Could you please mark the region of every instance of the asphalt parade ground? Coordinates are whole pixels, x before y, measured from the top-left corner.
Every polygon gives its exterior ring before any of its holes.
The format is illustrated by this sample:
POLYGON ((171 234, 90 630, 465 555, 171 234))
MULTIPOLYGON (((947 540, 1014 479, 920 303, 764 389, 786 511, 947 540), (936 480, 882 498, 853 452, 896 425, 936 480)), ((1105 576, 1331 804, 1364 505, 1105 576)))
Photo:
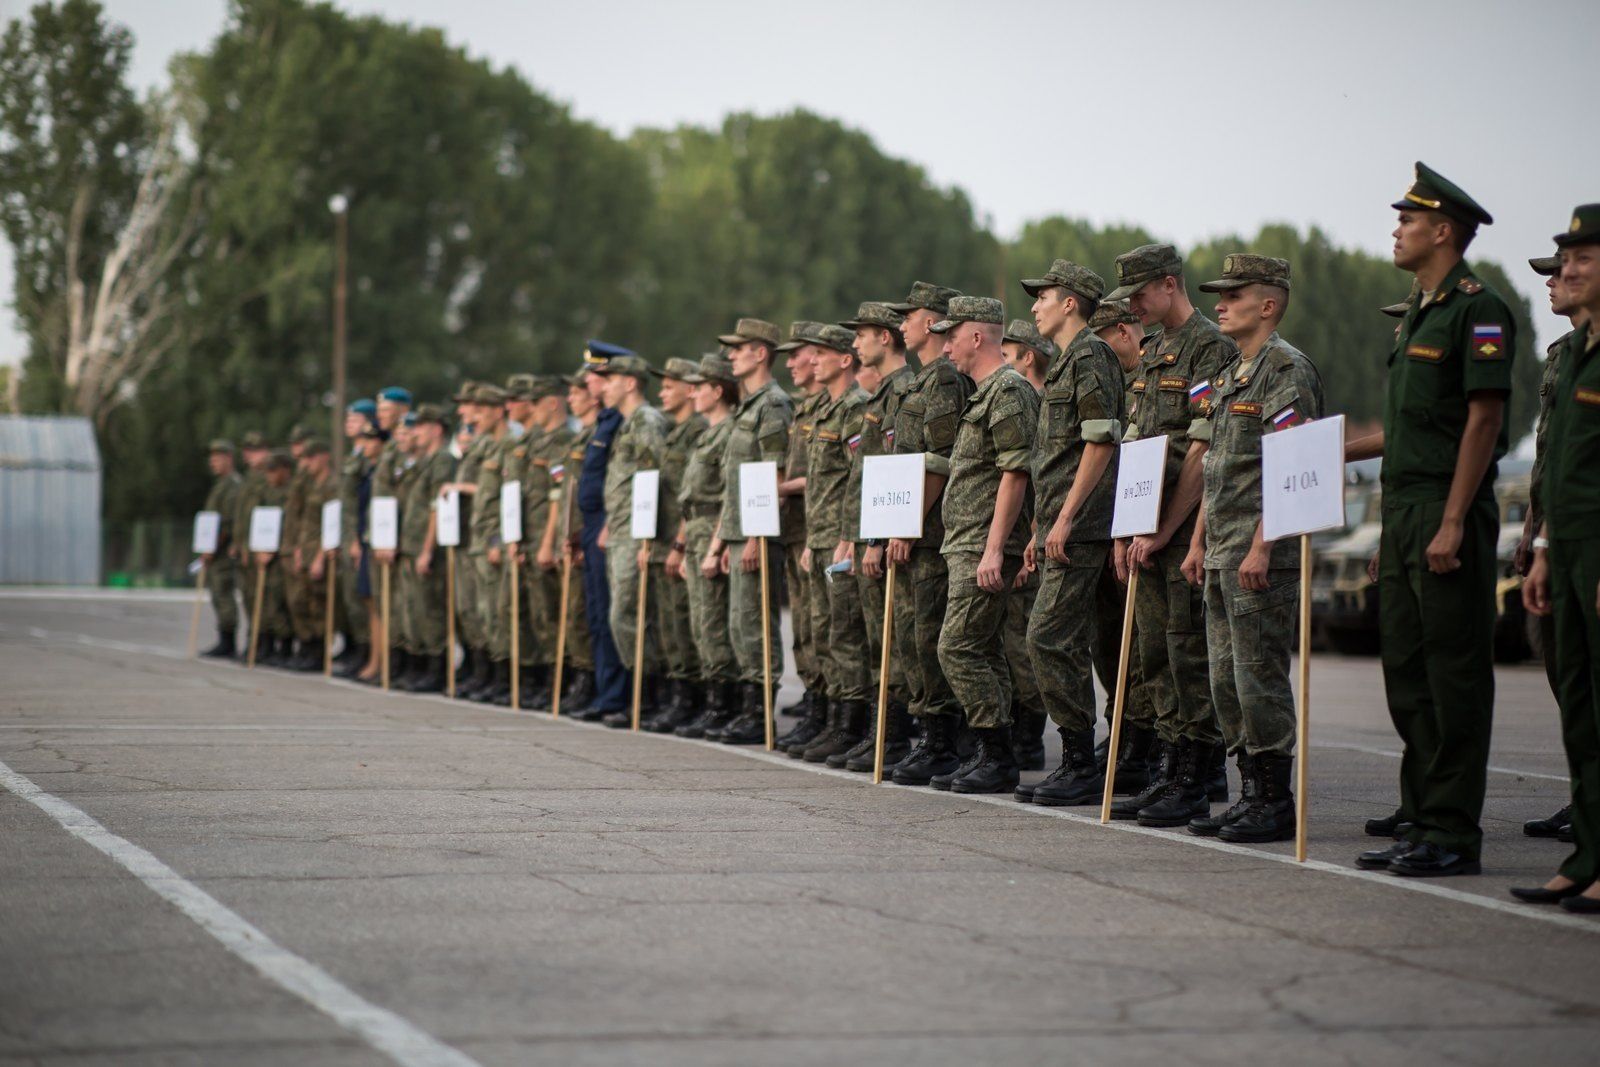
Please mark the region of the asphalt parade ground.
POLYGON ((624 732, 519 712, 186 658, 188 596, 7 590, 0 605, 0 1064, 813 1064, 1482 1063, 1584 1062, 1600 1047, 1600 921, 1511 902, 1506 886, 1543 882, 1568 846, 1525 838, 1519 826, 1564 804, 1566 785, 1554 706, 1539 667, 1500 669, 1483 876, 1422 882, 1355 870, 1363 820, 1393 810, 1398 759, 1376 660, 1318 655, 1313 664, 1311 863, 1295 864, 1292 843, 1238 848, 1173 831, 1097 825, 1098 809, 1056 809, 887 785, 755 750, 624 732))

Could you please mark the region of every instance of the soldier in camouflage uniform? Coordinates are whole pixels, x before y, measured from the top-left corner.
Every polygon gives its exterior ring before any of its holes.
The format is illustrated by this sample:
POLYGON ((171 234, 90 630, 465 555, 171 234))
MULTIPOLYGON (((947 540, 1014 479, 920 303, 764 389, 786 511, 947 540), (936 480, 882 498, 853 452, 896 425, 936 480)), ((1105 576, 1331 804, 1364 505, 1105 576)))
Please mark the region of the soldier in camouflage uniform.
POLYGON ((1213 701, 1227 748, 1235 753, 1243 787, 1240 801, 1218 816, 1198 816, 1189 822, 1190 832, 1236 842, 1272 841, 1295 836, 1295 804, 1290 782, 1296 727, 1294 700, 1290 682, 1290 658, 1295 635, 1299 582, 1299 538, 1272 543, 1262 541, 1261 449, 1263 436, 1322 416, 1324 391, 1314 364, 1275 332, 1290 299, 1290 264, 1282 259, 1239 253, 1225 257, 1222 278, 1200 285, 1201 291, 1218 293, 1218 325, 1240 347, 1240 360, 1213 381, 1211 406, 1190 428, 1190 438, 1210 443, 1204 458, 1204 497, 1184 569, 1187 578, 1204 588, 1213 701))
MULTIPOLYGON (((880 301, 860 304, 854 319, 841 324, 855 332, 855 349, 863 368, 878 374, 878 384, 863 406, 860 445, 855 450, 845 498, 845 519, 855 545, 855 575, 863 611, 870 674, 882 664, 883 624, 886 607, 884 542, 861 540, 859 526, 864 458, 892 453, 895 421, 902 401, 917 375, 907 362, 901 314, 880 301)), ((915 661, 896 653, 889 658, 889 698, 886 710, 885 767, 891 767, 908 753, 910 725, 909 704, 921 690, 915 661)), ((873 771, 876 759, 876 690, 868 693, 869 729, 861 742, 842 755, 842 767, 857 772, 873 771)), ((897 630, 914 626, 914 604, 910 581, 896 581, 892 624, 897 630)), ((891 650, 900 647, 891 634, 891 650)))
POLYGON ((354 679, 371 659, 371 639, 367 606, 359 591, 361 545, 358 533, 359 488, 367 474, 367 459, 357 444, 358 436, 365 428, 376 425, 376 404, 363 398, 347 406, 343 428, 347 449, 339 474, 339 497, 341 501, 341 558, 337 573, 347 641, 339 659, 338 676, 354 679))
MULTIPOLYGON (((696 643, 705 697, 698 716, 673 730, 677 736, 699 737, 729 724, 738 705, 738 674, 729 634, 728 577, 719 570, 708 576, 699 565, 709 551, 722 507, 726 481, 724 466, 734 407, 738 400, 738 387, 730 361, 722 354, 708 354, 702 358, 695 373, 686 379, 692 385, 695 410, 707 423, 707 429, 698 437, 683 474, 679 496, 681 518, 677 541, 685 547, 674 553, 690 594, 691 632, 696 643)), ((669 570, 675 559, 669 555, 669 570)))
POLYGON ((794 727, 776 736, 776 747, 787 752, 793 746, 796 758, 822 731, 828 716, 828 684, 824 673, 825 653, 818 652, 813 635, 811 581, 800 565, 806 538, 806 498, 808 447, 817 411, 828 399, 816 377, 810 348, 798 336, 799 330, 820 328, 821 322, 799 321, 791 323, 788 339, 776 349, 785 359, 785 367, 795 385, 793 432, 789 435, 787 455, 779 473, 780 525, 785 552, 784 585, 790 610, 792 649, 803 689, 800 701, 779 709, 779 713, 801 715, 794 727))
POLYGON ((1103 293, 1103 280, 1092 271, 1068 260, 1055 260, 1042 277, 1022 280, 1022 287, 1034 298, 1033 314, 1040 331, 1053 337, 1062 352, 1047 372, 1033 445, 1032 475, 1038 513, 1032 550, 1041 574, 1041 588, 1028 631, 1029 654, 1039 672, 1052 680, 1044 695, 1046 709, 1062 737, 1062 762, 1042 782, 1017 789, 1017 798, 1046 806, 1097 804, 1102 798, 1104 781, 1095 756, 1096 700, 1093 689, 1094 615, 1082 608, 1092 602, 1109 561, 1111 520, 1119 441, 1124 420, 1122 376, 1114 351, 1088 327, 1103 293))
POLYGON ((1112 805, 1113 817, 1140 820, 1144 825, 1179 826, 1208 811, 1207 798, 1226 799, 1225 753, 1211 700, 1202 595, 1181 575, 1201 490, 1204 442, 1191 441, 1188 430, 1196 414, 1204 414, 1216 377, 1238 357, 1238 347, 1192 306, 1184 287, 1181 258, 1171 245, 1144 245, 1116 258, 1119 287, 1107 298, 1129 300, 1129 309, 1158 330, 1145 344, 1135 399, 1129 413, 1130 433, 1139 439, 1168 436, 1160 526, 1155 534, 1134 538, 1125 550, 1126 565, 1143 567, 1135 603, 1143 673, 1158 715, 1157 730, 1164 753, 1153 780, 1141 793, 1112 805))
POLYGON ((491 384, 480 384, 473 393, 477 431, 476 450, 463 460, 457 482, 470 501, 471 546, 468 550, 472 597, 463 610, 463 631, 481 643, 487 678, 479 685, 475 674, 463 696, 476 702, 509 704, 510 690, 509 663, 509 632, 506 620, 499 617, 501 570, 505 563, 505 549, 500 536, 501 468, 510 438, 505 415, 506 390, 491 384), (476 466, 473 483, 463 482, 470 462, 476 466))
POLYGON ((206 583, 217 621, 218 641, 202 655, 217 658, 232 658, 237 652, 236 636, 238 628, 238 567, 232 549, 240 532, 236 529, 237 503, 243 482, 235 467, 235 451, 232 442, 217 438, 209 443, 208 462, 215 480, 202 508, 219 516, 216 552, 202 557, 205 568, 206 583))
MULTIPOLYGON (((234 529, 236 533, 233 545, 235 557, 239 564, 239 581, 246 611, 252 613, 257 580, 257 562, 254 554, 247 549, 253 509, 261 503, 261 498, 266 485, 266 466, 273 453, 262 433, 250 430, 241 437, 241 451, 245 464, 240 488, 235 499, 234 529)), ((257 640, 257 661, 273 651, 268 640, 257 640)))
POLYGON ((595 697, 595 667, 588 624, 583 570, 585 559, 581 541, 582 520, 577 505, 578 475, 592 436, 600 408, 586 384, 587 370, 581 370, 567 379, 567 406, 578 426, 558 476, 553 474, 562 486, 560 529, 563 553, 571 558, 570 578, 567 585, 568 606, 562 700, 563 708, 582 708, 592 704, 595 697))
POLYGON ((331 454, 326 440, 310 435, 302 438, 297 472, 300 482, 295 504, 299 511, 292 543, 285 542, 285 557, 302 576, 297 593, 296 609, 290 620, 301 651, 291 666, 300 670, 321 670, 323 662, 324 617, 327 593, 326 558, 321 546, 321 513, 323 505, 337 496, 338 483, 331 470, 331 454))
POLYGON ((522 706, 531 710, 548 710, 551 706, 560 601, 559 551, 561 538, 561 505, 567 463, 574 436, 567 424, 566 382, 558 376, 534 376, 530 432, 538 437, 523 478, 524 541, 520 551, 527 617, 531 628, 532 668, 526 673, 522 706))
POLYGON ((533 414, 537 376, 524 373, 511 375, 505 385, 508 438, 502 449, 501 485, 517 484, 520 491, 522 529, 520 541, 506 544, 506 560, 500 571, 496 617, 507 620, 505 648, 509 664, 511 642, 510 623, 514 585, 518 601, 517 622, 518 679, 520 688, 518 707, 526 707, 522 700, 531 693, 533 683, 532 668, 537 659, 530 604, 527 595, 527 572, 524 566, 542 531, 529 521, 530 495, 529 483, 542 442, 543 431, 535 425, 533 414), (510 557, 514 554, 518 563, 514 583, 510 557))
POLYGON ((300 550, 304 534, 306 474, 300 462, 312 432, 303 423, 291 427, 287 447, 296 465, 289 482, 284 514, 283 534, 286 550, 283 561, 284 606, 296 646, 286 666, 292 669, 307 671, 321 669, 320 652, 313 658, 307 644, 321 634, 321 604, 310 604, 307 570, 310 560, 302 557, 300 550))
POLYGON ((809 762, 835 761, 837 767, 866 734, 871 671, 867 659, 868 646, 859 591, 853 572, 832 572, 835 565, 854 565, 854 532, 859 520, 859 499, 848 499, 853 457, 860 444, 866 394, 855 385, 854 332, 839 325, 808 324, 799 332, 803 355, 811 361, 824 401, 813 411, 806 458, 805 526, 807 539, 800 563, 810 582, 809 601, 815 652, 829 681, 826 727, 807 747, 788 750, 809 762))
POLYGON ((700 686, 700 662, 692 630, 688 588, 678 566, 688 546, 681 535, 682 513, 679 497, 689 459, 706 428, 706 420, 693 409, 691 379, 698 376, 698 364, 690 359, 672 358, 659 373, 661 410, 669 422, 662 450, 657 523, 658 536, 651 546, 651 588, 654 605, 654 627, 659 636, 662 659, 663 687, 656 714, 642 726, 654 732, 670 732, 687 723, 701 712, 705 698, 700 686))
POLYGON ((445 563, 437 548, 436 503, 442 488, 454 478, 455 460, 446 446, 449 430, 446 414, 438 405, 424 403, 415 408, 412 431, 414 464, 407 477, 406 498, 401 510, 399 575, 401 612, 405 618, 410 652, 418 669, 396 686, 410 692, 441 692, 447 675, 445 657, 454 651, 445 647, 445 614, 450 608, 445 602, 445 563))
POLYGON ((945 532, 941 506, 951 451, 973 384, 943 353, 944 339, 929 328, 943 319, 957 291, 920 281, 914 283, 906 301, 888 306, 904 316, 901 328, 908 350, 921 352, 921 368, 902 400, 895 421, 895 453, 926 453, 923 536, 916 541, 892 539, 887 547, 888 556, 898 569, 897 584, 904 581, 912 590, 911 626, 895 631, 899 655, 915 662, 914 673, 921 686, 908 710, 921 721, 923 733, 904 759, 893 766, 892 781, 904 785, 926 785, 937 775, 952 773, 960 767, 955 738, 963 713, 940 664, 937 650, 948 598, 948 574, 941 550, 945 532))
MULTIPOLYGON (((612 439, 604 486, 606 525, 601 534, 601 545, 606 551, 611 596, 610 627, 621 660, 629 705, 601 718, 609 727, 622 728, 632 724, 631 703, 635 671, 643 675, 640 691, 641 716, 657 707, 661 661, 658 637, 650 628, 651 602, 660 594, 654 587, 644 591, 646 628, 635 660, 641 590, 640 543, 631 536, 633 477, 638 471, 662 469, 668 423, 661 411, 646 401, 646 388, 652 370, 644 359, 632 354, 614 357, 592 371, 602 377, 605 406, 619 412, 623 419, 612 439)), ((660 565, 655 563, 652 584, 659 584, 660 565)))
MULTIPOLYGON (((415 464, 415 413, 408 410, 400 415, 399 421, 378 461, 374 474, 373 499, 388 496, 396 501, 397 535, 403 526, 407 509, 412 506, 415 464)), ((406 690, 422 665, 414 653, 415 639, 410 628, 410 619, 405 607, 405 586, 401 571, 401 557, 398 547, 393 550, 375 550, 374 555, 380 564, 387 563, 391 569, 389 637, 391 648, 391 688, 406 690)))
MULTIPOLYGON (((292 637, 292 632, 283 585, 287 559, 291 558, 289 544, 280 537, 279 550, 274 553, 253 553, 255 569, 264 571, 261 619, 261 638, 265 645, 258 646, 257 661, 259 665, 282 667, 289 666, 292 637), (267 651, 264 656, 261 650, 263 646, 267 651)), ((287 450, 273 450, 265 466, 263 483, 252 506, 286 508, 289 484, 294 470, 294 459, 287 450)))
POLYGON ((942 501, 945 536, 941 550, 947 563, 949 587, 946 613, 938 644, 938 658, 977 744, 971 758, 955 771, 933 777, 932 785, 962 793, 1011 792, 1019 777, 1010 735, 1013 687, 1003 639, 1008 604, 1032 530, 1030 475, 1033 436, 1039 409, 1038 393, 1003 360, 1004 307, 998 299, 958 295, 950 300, 947 318, 929 328, 944 339, 944 354, 962 374, 974 380, 976 389, 967 402, 949 460, 949 478, 942 501))
POLYGON ((761 620, 760 546, 758 538, 747 538, 742 532, 739 496, 739 468, 745 462, 774 462, 781 465, 787 455, 793 419, 793 402, 772 377, 773 361, 779 341, 779 329, 767 320, 739 319, 734 332, 719 336, 719 342, 727 346, 743 399, 733 414, 724 467, 725 480, 723 506, 716 532, 700 565, 706 574, 718 568, 729 575, 729 630, 738 666, 741 689, 739 715, 723 729, 707 732, 707 738, 733 744, 756 744, 765 739, 765 697, 762 691, 764 642, 770 647, 774 661, 774 687, 781 669, 778 579, 784 572, 784 548, 781 541, 768 543, 767 595, 771 609, 767 634, 763 638, 761 620))

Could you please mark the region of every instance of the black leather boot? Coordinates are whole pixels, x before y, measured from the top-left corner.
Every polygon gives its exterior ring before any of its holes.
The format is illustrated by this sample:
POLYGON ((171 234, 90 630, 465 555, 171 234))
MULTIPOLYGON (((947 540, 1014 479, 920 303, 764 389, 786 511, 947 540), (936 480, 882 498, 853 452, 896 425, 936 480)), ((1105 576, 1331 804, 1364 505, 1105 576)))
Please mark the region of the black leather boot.
POLYGON ((867 711, 866 702, 861 700, 840 701, 839 724, 831 739, 824 744, 816 744, 806 749, 803 758, 808 762, 822 762, 835 767, 842 767, 847 753, 861 742, 866 729, 867 711))
POLYGON ((1229 797, 1229 791, 1226 766, 1226 745, 1220 742, 1207 745, 1207 750, 1210 754, 1209 764, 1200 768, 1202 781, 1206 788, 1208 800, 1214 802, 1226 802, 1229 797))
POLYGON ((509 662, 505 660, 495 660, 491 663, 489 684, 478 690, 472 699, 476 702, 509 706, 510 682, 509 662))
MULTIPOLYGON (((801 697, 793 703, 774 709, 777 715, 793 716, 806 714, 810 709, 815 698, 815 692, 808 687, 803 690, 801 697)), ((776 746, 786 743, 781 738, 774 742, 776 746)))
POLYGON ((975 758, 970 769, 952 781, 950 788, 953 793, 974 794, 1010 793, 1018 785, 1019 775, 1010 725, 972 730, 976 741, 975 758))
POLYGON ((1254 757, 1257 796, 1239 817, 1221 827, 1218 835, 1221 840, 1233 843, 1257 843, 1293 839, 1296 834, 1296 805, 1290 782, 1293 759, 1279 754, 1262 753, 1254 757))
POLYGON ((729 720, 728 683, 714 682, 706 687, 704 699, 696 715, 672 731, 676 736, 690 738, 702 738, 710 728, 720 730, 729 720))
POLYGON ((1188 828, 1193 835, 1206 837, 1216 836, 1223 827, 1241 817, 1257 797, 1255 762, 1242 748, 1235 757, 1242 785, 1240 799, 1221 813, 1199 816, 1189 821, 1188 828))
MULTIPOLYGON (((891 699, 885 710, 885 744, 884 765, 886 772, 906 756, 910 748, 908 736, 909 715, 904 703, 891 699)), ((874 770, 876 759, 877 716, 875 707, 869 704, 867 712, 867 731, 864 739, 843 756, 842 767, 853 772, 869 773, 874 770)), ((835 765, 830 758, 829 766, 835 765)))
POLYGON ((978 760, 980 752, 977 742, 977 736, 963 720, 957 728, 955 743, 955 748, 959 761, 956 767, 946 772, 932 776, 928 784, 936 790, 949 791, 954 780, 970 771, 978 760))
POLYGON ((1144 727, 1124 722, 1120 736, 1113 790, 1114 795, 1136 795, 1148 789, 1151 784, 1151 755, 1156 739, 1154 731, 1144 727))
POLYGON ((344 661, 344 665, 335 671, 336 676, 343 679, 353 679, 357 677, 370 656, 370 646, 366 644, 352 645, 353 653, 344 661))
POLYGON ((465 680, 458 676, 457 698, 476 702, 476 696, 479 691, 484 689, 490 684, 492 664, 482 648, 469 649, 470 670, 464 672, 465 680))
POLYGON ((1212 745, 1181 738, 1173 779, 1156 799, 1137 813, 1139 825, 1155 827, 1186 826, 1194 817, 1209 814, 1209 802, 1207 798, 1206 777, 1212 755, 1212 745))
POLYGON ((896 784, 919 786, 928 785, 934 776, 955 771, 961 762, 956 752, 955 739, 960 720, 955 716, 947 715, 920 716, 923 734, 912 747, 906 758, 895 765, 892 778, 896 784))
POLYGON ((801 720, 779 740, 775 742, 775 748, 786 752, 793 758, 802 758, 805 749, 818 740, 830 726, 830 711, 831 703, 823 693, 813 690, 807 692, 808 705, 804 711, 801 720))
POLYGON ((807 687, 798 700, 778 710, 778 715, 799 716, 798 721, 779 733, 775 740, 775 749, 786 750, 790 744, 800 739, 799 735, 814 721, 813 714, 816 704, 816 693, 807 687))
POLYGON ((576 669, 569 672, 569 678, 562 699, 563 711, 582 709, 592 704, 595 697, 595 678, 592 670, 576 669))
POLYGON ((201 653, 202 657, 227 659, 235 657, 237 651, 236 640, 236 632, 232 630, 219 630, 218 638, 215 644, 201 653))
POLYGON ((519 709, 525 711, 535 710, 532 705, 540 689, 540 683, 539 664, 523 664, 519 670, 519 681, 518 703, 519 709))
POLYGON ((761 744, 765 742, 765 705, 763 697, 761 683, 743 683, 740 687, 740 713, 728 725, 712 734, 709 730, 706 736, 724 744, 737 745, 761 744))
POLYGON ((413 677, 407 688, 409 692, 422 693, 437 693, 443 691, 445 680, 445 659, 443 654, 422 657, 422 668, 413 677))
POLYGON ((404 690, 408 679, 413 670, 413 659, 410 653, 402 649, 394 648, 391 652, 390 675, 390 688, 396 690, 404 690))
POLYGON ((1046 765, 1046 755, 1043 737, 1047 716, 1043 711, 1018 706, 1011 729, 1015 762, 1020 770, 1043 770, 1046 765))
POLYGON ((321 671, 323 667, 324 651, 324 645, 322 639, 312 639, 302 644, 295 662, 295 669, 308 673, 321 671))
POLYGON ((536 664, 525 670, 525 676, 532 684, 525 683, 522 705, 524 710, 539 711, 548 711, 551 705, 553 676, 553 670, 549 664, 536 664))
POLYGON ((1111 808, 1111 814, 1114 819, 1134 819, 1142 809, 1155 801, 1164 791, 1173 778, 1178 751, 1177 746, 1157 737, 1152 742, 1150 752, 1155 757, 1155 768, 1149 772, 1149 781, 1145 789, 1134 795, 1114 802, 1111 808))
POLYGON ((667 686, 670 697, 643 728, 653 733, 672 733, 679 727, 692 721, 699 710, 703 700, 698 686, 686 680, 668 680, 667 686))
POLYGON ((1032 788, 1032 802, 1042 806, 1075 806, 1101 803, 1104 791, 1104 776, 1095 759, 1094 750, 1094 729, 1075 732, 1061 729, 1063 756, 1061 766, 1032 788))
POLYGON ((343 677, 341 670, 354 662, 358 667, 366 662, 366 645, 357 642, 349 635, 345 633, 341 650, 335 658, 335 673, 343 677))

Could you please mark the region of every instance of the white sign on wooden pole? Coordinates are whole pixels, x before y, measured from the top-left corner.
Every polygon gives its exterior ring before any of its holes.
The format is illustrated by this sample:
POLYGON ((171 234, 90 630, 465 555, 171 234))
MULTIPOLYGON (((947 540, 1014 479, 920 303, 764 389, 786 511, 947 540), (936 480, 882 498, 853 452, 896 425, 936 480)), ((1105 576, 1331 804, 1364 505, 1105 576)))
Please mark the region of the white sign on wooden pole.
POLYGON ((779 508, 777 466, 775 461, 740 463, 739 478, 740 526, 743 538, 778 537, 781 531, 779 508))
POLYGON ((220 534, 220 513, 213 511, 200 511, 195 514, 193 532, 192 551, 198 554, 213 554, 217 553, 220 534))
POLYGON ((1337 415, 1264 435, 1262 443, 1263 538, 1268 541, 1342 527, 1345 521, 1344 502, 1344 416, 1337 415))
POLYGON ((440 547, 458 547, 461 542, 460 513, 460 494, 454 489, 440 495, 436 502, 436 541, 440 547))
POLYGON ((249 551, 255 553, 276 553, 280 548, 283 508, 275 506, 257 506, 252 511, 248 542, 249 551))
POLYGON ((863 540, 894 538, 916 539, 922 536, 924 509, 925 453, 898 455, 868 456, 863 460, 860 508, 860 535, 863 540))
POLYGON ((373 497, 371 501, 371 526, 369 530, 369 539, 372 549, 393 551, 398 548, 399 526, 398 500, 394 497, 373 497))
POLYGON ((501 538, 503 543, 520 543, 523 537, 522 520, 522 497, 520 481, 512 481, 502 484, 500 500, 501 538))
POLYGON ((660 470, 641 470, 634 474, 632 482, 632 508, 631 537, 636 540, 655 540, 657 536, 660 478, 660 470))
POLYGON ((321 531, 320 546, 325 551, 333 551, 339 549, 342 538, 342 502, 338 500, 329 500, 323 504, 321 515, 321 531))
POLYGON ((1153 533, 1158 529, 1168 442, 1168 436, 1163 436, 1124 443, 1120 446, 1111 534, 1114 539, 1153 533))

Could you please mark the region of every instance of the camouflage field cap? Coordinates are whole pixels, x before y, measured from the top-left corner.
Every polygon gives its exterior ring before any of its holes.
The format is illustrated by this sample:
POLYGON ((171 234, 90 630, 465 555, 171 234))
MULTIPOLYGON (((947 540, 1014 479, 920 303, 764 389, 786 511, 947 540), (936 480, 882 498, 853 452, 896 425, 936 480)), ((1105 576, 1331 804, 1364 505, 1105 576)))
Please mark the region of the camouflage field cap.
POLYGON ((1240 288, 1252 284, 1265 284, 1289 290, 1291 269, 1288 260, 1271 257, 1242 253, 1228 254, 1224 259, 1221 278, 1198 285, 1199 291, 1211 293, 1240 288))
POLYGON ((676 357, 667 359, 664 367, 660 370, 652 369, 652 373, 658 377, 685 382, 689 382, 691 377, 698 371, 698 362, 689 359, 676 357))
POLYGON ((726 356, 720 353, 708 353, 701 357, 695 372, 682 380, 694 385, 710 381, 728 383, 736 382, 731 362, 726 356))
POLYGON ((630 376, 641 382, 646 382, 654 371, 645 359, 635 354, 614 356, 603 365, 598 365, 590 368, 592 373, 608 376, 612 374, 630 376))
POLYGON ((805 343, 818 345, 845 354, 853 353, 855 337, 853 331, 839 325, 823 323, 807 323, 808 329, 799 335, 799 339, 805 343))
POLYGON ((474 390, 480 383, 470 379, 465 379, 461 383, 457 391, 450 399, 455 403, 472 403, 474 390))
POLYGON ((443 408, 439 405, 431 403, 421 403, 415 410, 416 422, 421 423, 434 423, 448 428, 449 423, 448 418, 443 408))
POLYGON ((1107 300, 1100 303, 1087 325, 1092 332, 1120 324, 1140 326, 1139 316, 1134 315, 1125 301, 1115 301, 1107 300))
POLYGON ((222 452, 231 455, 235 453, 235 446, 230 440, 222 438, 211 439, 208 445, 208 452, 213 453, 222 452))
POLYGON ((1414 172, 1414 181, 1402 198, 1390 205, 1397 210, 1415 210, 1419 208, 1437 211, 1474 228, 1481 224, 1492 224, 1493 217, 1461 188, 1421 161, 1416 161, 1414 172))
POLYGON ((537 400, 553 397, 564 397, 569 383, 565 377, 558 375, 535 375, 532 391, 532 399, 537 400))
POLYGON ((1600 242, 1600 203, 1592 203, 1578 206, 1574 209, 1567 232, 1555 236, 1555 242, 1559 247, 1563 247, 1600 242))
POLYGON ((1551 277, 1558 273, 1560 268, 1560 261, 1558 256, 1549 256, 1531 258, 1527 261, 1535 273, 1543 277, 1551 277))
POLYGON ((241 447, 245 450, 260 450, 269 448, 265 435, 258 431, 250 431, 241 436, 241 447))
POLYGON ((1037 352, 1048 362, 1056 357, 1058 350, 1054 342, 1043 337, 1030 320, 1016 319, 1011 322, 1004 334, 1003 340, 1020 344, 1037 352))
POLYGON ((499 406, 505 403, 507 396, 503 389, 491 383, 481 382, 476 385, 472 393, 471 403, 487 406, 499 406))
POLYGON ((778 346, 781 336, 779 327, 770 322, 754 318, 739 318, 733 332, 728 334, 719 335, 717 339, 722 345, 735 346, 754 341, 761 341, 773 346, 778 346))
POLYGON ((854 318, 840 323, 844 328, 854 329, 864 327, 879 327, 887 329, 899 329, 903 324, 905 316, 886 303, 873 301, 860 303, 854 318))
POLYGON ((505 386, 505 392, 508 400, 534 400, 533 392, 536 381, 535 376, 530 373, 518 373, 508 377, 505 386))
POLYGON ((776 346, 776 351, 785 354, 793 352, 804 346, 807 342, 804 335, 815 331, 821 327, 822 323, 809 320, 798 320, 791 323, 788 340, 776 346))
POLYGON ((1046 288, 1061 287, 1092 302, 1100 301, 1104 293, 1104 283, 1099 275, 1085 267, 1064 259, 1055 259, 1042 277, 1022 279, 1020 284, 1029 295, 1036 297, 1046 288))
POLYGON ((929 331, 943 334, 962 322, 979 322, 999 325, 1005 323, 1003 302, 998 299, 978 296, 958 295, 950 300, 945 319, 930 326, 929 331))
POLYGON ((309 457, 319 455, 326 455, 330 453, 330 448, 328 442, 320 437, 312 435, 304 439, 303 444, 302 457, 309 457))
POLYGON ((904 302, 886 304, 889 308, 904 315, 918 308, 924 308, 942 314, 947 314, 951 300, 961 295, 960 291, 919 280, 912 283, 911 291, 904 302))
POLYGON ((279 468, 292 469, 295 464, 294 457, 285 449, 274 449, 268 459, 266 466, 270 469, 279 468))
POLYGON ((290 429, 287 440, 291 444, 300 444, 312 436, 312 430, 303 424, 297 423, 290 429))
POLYGON ((1118 287, 1105 296, 1105 300, 1125 300, 1136 293, 1147 284, 1160 278, 1182 276, 1183 262, 1174 246, 1167 244, 1147 244, 1136 248, 1117 257, 1115 263, 1118 287))

